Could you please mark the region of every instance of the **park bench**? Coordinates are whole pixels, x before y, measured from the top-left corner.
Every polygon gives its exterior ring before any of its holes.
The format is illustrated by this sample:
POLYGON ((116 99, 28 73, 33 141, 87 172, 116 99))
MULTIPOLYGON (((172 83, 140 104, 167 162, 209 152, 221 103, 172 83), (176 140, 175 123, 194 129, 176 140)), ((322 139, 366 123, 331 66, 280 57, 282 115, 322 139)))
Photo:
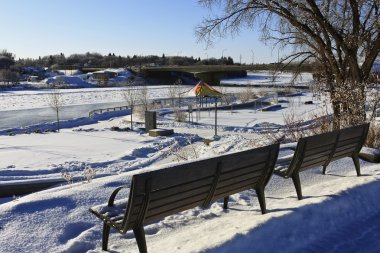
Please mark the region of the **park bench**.
POLYGON ((101 205, 90 208, 90 211, 103 221, 103 228, 102 249, 107 251, 109 234, 111 227, 124 235, 128 230, 133 230, 137 243, 140 252, 147 252, 144 225, 148 224, 173 214, 199 206, 206 208, 214 201, 224 198, 223 208, 228 209, 229 195, 253 188, 257 194, 262 214, 266 213, 266 208, 264 190, 273 172, 279 149, 279 145, 275 144, 261 148, 253 149, 175 165, 170 165, 161 169, 133 175, 130 187, 126 186, 120 187, 114 190, 109 199, 108 204, 101 205), (115 201, 115 197, 122 188, 130 188, 128 201, 115 201))
POLYGON ((295 186, 298 198, 300 201, 302 198, 302 194, 299 173, 305 170, 319 166, 323 166, 323 174, 325 174, 328 165, 332 161, 347 157, 351 157, 354 163, 357 175, 360 176, 360 167, 358 155, 366 139, 369 127, 369 123, 321 134, 299 139, 292 159, 282 161, 279 159, 273 174, 286 178, 291 178, 295 186))

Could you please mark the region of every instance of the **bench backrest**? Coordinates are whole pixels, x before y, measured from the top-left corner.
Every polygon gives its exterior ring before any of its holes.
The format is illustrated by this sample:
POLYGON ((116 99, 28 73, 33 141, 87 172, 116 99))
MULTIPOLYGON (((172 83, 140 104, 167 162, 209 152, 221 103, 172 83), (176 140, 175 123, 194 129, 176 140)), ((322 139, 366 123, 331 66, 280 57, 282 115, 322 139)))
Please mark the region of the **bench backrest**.
POLYGON ((296 172, 300 172, 309 168, 320 166, 327 166, 329 162, 345 157, 350 157, 354 154, 359 152, 366 138, 368 132, 369 124, 363 124, 361 125, 347 128, 327 133, 312 136, 299 139, 293 158, 286 173, 286 177, 291 177, 292 174, 296 172))
POLYGON ((277 144, 260 148, 224 155, 203 160, 195 161, 154 171, 138 174, 133 176, 128 204, 122 225, 122 230, 126 231, 158 219, 189 209, 199 206, 207 206, 213 201, 222 197, 248 189, 264 186, 267 184, 273 171, 279 148, 277 144))
POLYGON ((338 137, 338 131, 320 134, 308 137, 300 138, 297 145, 293 158, 286 173, 286 176, 289 177, 294 173, 298 172, 317 166, 323 165, 327 163, 334 152, 335 147, 338 137))
POLYGON ((370 123, 360 125, 339 130, 339 136, 336 148, 332 158, 332 160, 336 160, 345 157, 349 157, 355 154, 359 153, 362 147, 365 142, 368 132, 370 123))

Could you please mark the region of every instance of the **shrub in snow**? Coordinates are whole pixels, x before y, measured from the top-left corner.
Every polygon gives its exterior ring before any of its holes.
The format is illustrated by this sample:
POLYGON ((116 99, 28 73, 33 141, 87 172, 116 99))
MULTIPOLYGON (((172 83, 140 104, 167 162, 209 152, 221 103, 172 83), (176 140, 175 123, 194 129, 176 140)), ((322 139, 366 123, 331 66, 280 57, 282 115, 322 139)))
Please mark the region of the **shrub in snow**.
POLYGON ((373 120, 370 125, 370 126, 366 141, 365 146, 372 148, 376 148, 379 149, 380 147, 380 124, 374 120, 373 120))
POLYGON ((176 111, 175 109, 174 115, 175 113, 174 117, 175 115, 175 121, 178 122, 185 122, 187 117, 186 113, 178 109, 176 111))
POLYGON ((196 159, 200 157, 199 149, 194 145, 196 145, 191 137, 187 137, 186 140, 186 146, 179 145, 179 143, 172 144, 169 154, 170 155, 174 156, 176 161, 186 161, 196 159))
POLYGON ((244 91, 239 94, 239 99, 244 103, 249 101, 249 100, 257 98, 257 95, 254 93, 253 88, 252 86, 247 85, 244 90, 244 91))
POLYGON ((61 173, 62 178, 66 180, 68 183, 69 184, 73 183, 73 175, 68 171, 66 170, 61 173))
POLYGON ((84 170, 83 172, 84 180, 88 181, 86 182, 91 182, 92 179, 95 178, 96 175, 96 171, 92 168, 89 166, 87 166, 84 170))
POLYGON ((42 133, 42 130, 40 129, 35 129, 31 132, 36 133, 42 133))
POLYGON ((112 131, 116 131, 121 132, 128 131, 131 129, 129 127, 121 128, 117 126, 113 126, 109 129, 112 131))

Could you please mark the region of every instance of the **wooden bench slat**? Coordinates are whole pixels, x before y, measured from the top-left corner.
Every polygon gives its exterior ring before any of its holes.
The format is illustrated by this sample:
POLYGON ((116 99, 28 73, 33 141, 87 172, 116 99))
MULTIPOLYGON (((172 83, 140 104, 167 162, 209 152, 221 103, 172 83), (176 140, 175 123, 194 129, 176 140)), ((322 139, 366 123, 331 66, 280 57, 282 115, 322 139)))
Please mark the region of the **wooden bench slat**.
POLYGON ((357 136, 356 136, 348 138, 339 138, 338 142, 338 146, 340 145, 344 146, 342 145, 346 145, 352 143, 356 143, 356 144, 360 141, 361 137, 361 135, 357 136))
MULTIPOLYGON (((172 186, 183 184, 200 179, 206 178, 214 175, 216 170, 217 161, 215 158, 208 159, 194 162, 194 164, 190 163, 187 163, 163 169, 144 173, 140 174, 134 175, 136 181, 144 182, 148 178, 154 178, 151 186, 153 191, 163 188, 169 188, 172 186)), ((136 188, 136 192, 144 192, 144 187, 142 183, 137 182, 138 186, 136 188)))
POLYGON ((309 157, 314 155, 323 153, 328 152, 329 152, 329 154, 333 152, 335 146, 334 144, 330 144, 328 145, 324 145, 323 147, 311 149, 306 148, 306 150, 304 152, 304 159, 310 158, 309 157))
POLYGON ((334 157, 333 155, 332 159, 336 159, 335 158, 343 156, 348 157, 352 155, 355 151, 351 149, 346 149, 348 150, 343 150, 339 152, 334 153, 334 157))
POLYGON ((300 169, 312 166, 316 166, 325 164, 328 161, 329 157, 330 156, 320 156, 322 157, 317 157, 313 159, 309 159, 308 161, 301 163, 303 164, 299 167, 302 168, 300 169))
POLYGON ((225 171, 234 170, 238 168, 242 168, 251 166, 255 166, 256 164, 260 164, 265 163, 268 157, 268 153, 266 152, 261 152, 255 153, 257 154, 247 151, 242 154, 241 154, 234 156, 227 156, 222 158, 223 166, 223 171, 225 171), (252 159, 252 155, 254 155, 256 159, 252 160, 252 159))
POLYGON ((307 139, 308 144, 307 145, 308 149, 311 150, 317 148, 323 147, 325 146, 334 144, 336 142, 336 138, 338 134, 335 132, 329 132, 331 133, 326 133, 314 136, 313 136, 302 138, 299 140, 306 139, 307 139))
POLYGON ((186 206, 191 203, 193 203, 197 201, 203 200, 206 198, 207 194, 207 192, 205 193, 200 193, 196 195, 193 195, 189 197, 185 197, 181 198, 181 201, 176 200, 169 203, 168 204, 150 208, 149 206, 148 210, 147 217, 154 215, 158 213, 167 212, 171 212, 171 210, 174 210, 183 205, 187 205, 186 206))
POLYGON ((150 203, 149 208, 153 208, 160 207, 165 205, 169 205, 170 203, 182 200, 193 196, 197 196, 200 194, 207 194, 210 188, 210 184, 205 186, 193 189, 186 191, 181 192, 181 194, 174 194, 170 196, 163 198, 153 200, 153 197, 150 203))
POLYGON ((250 167, 242 168, 238 169, 234 171, 230 171, 225 173, 222 173, 220 177, 220 184, 224 181, 238 176, 245 175, 253 174, 257 175, 261 175, 264 173, 262 172, 265 167, 265 164, 262 164, 261 167, 255 168, 250 167))
POLYGON ((347 153, 355 151, 358 145, 356 144, 348 144, 350 145, 336 147, 338 148, 336 150, 335 153, 340 152, 347 152, 347 153))
POLYGON ((328 160, 328 158, 333 151, 332 149, 328 149, 330 150, 326 150, 322 152, 312 154, 312 155, 305 156, 303 160, 303 163, 316 159, 323 157, 327 158, 328 160))
POLYGON ((163 188, 159 190, 156 190, 152 192, 151 202, 153 202, 162 198, 170 197, 170 196, 174 195, 178 195, 179 192, 185 192, 193 189, 211 185, 213 181, 213 177, 209 177, 201 179, 198 181, 192 181, 184 184, 172 186, 168 188, 163 188))
POLYGON ((244 183, 248 180, 252 181, 251 182, 251 185, 254 186, 254 184, 258 182, 262 175, 262 173, 255 173, 257 174, 249 173, 251 174, 243 175, 242 175, 228 179, 227 179, 223 181, 218 184, 217 189, 222 188, 226 186, 233 185, 239 185, 240 183, 244 183))
POLYGON ((239 187, 234 187, 221 189, 215 194, 214 199, 216 200, 224 197, 230 195, 241 192, 245 190, 247 190, 252 189, 252 185, 248 182, 247 184, 238 186, 239 187))
POLYGON ((156 220, 154 219, 165 217, 170 215, 175 214, 182 211, 199 206, 203 203, 204 197, 202 197, 197 198, 193 198, 193 201, 188 203, 184 204, 181 202, 175 206, 175 207, 168 210, 167 210, 163 208, 154 210, 156 212, 150 212, 149 215, 147 215, 146 219, 147 221, 152 220, 156 220))
POLYGON ((226 196, 237 193, 241 191, 241 189, 253 189, 251 180, 247 179, 244 184, 234 185, 227 185, 216 190, 215 196, 220 196, 218 195, 224 194, 224 196, 226 196))

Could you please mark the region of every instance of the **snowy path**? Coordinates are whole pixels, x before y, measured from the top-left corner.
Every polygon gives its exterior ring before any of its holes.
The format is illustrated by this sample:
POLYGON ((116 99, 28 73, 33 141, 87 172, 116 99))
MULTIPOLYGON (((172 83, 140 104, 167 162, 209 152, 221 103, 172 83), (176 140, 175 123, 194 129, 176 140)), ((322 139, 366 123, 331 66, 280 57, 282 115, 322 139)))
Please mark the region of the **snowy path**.
POLYGON ((324 252, 330 252, 355 253, 359 250, 362 252, 371 253, 380 252, 380 209, 372 215, 366 215, 346 224, 342 224, 334 230, 321 235, 321 238, 301 250, 295 251, 300 253, 305 252, 315 253, 324 252))
MULTIPOLYGON (((277 212, 285 211, 289 214, 274 218, 262 225, 251 230, 246 234, 236 236, 231 240, 215 248, 205 251, 209 253, 246 252, 284 252, 301 253, 305 252, 316 253, 324 252, 339 253, 370 252, 380 252, 380 212, 377 194, 380 189, 379 181, 376 181, 366 184, 338 193, 334 193, 326 196, 327 200, 319 203, 300 206, 296 208, 288 208, 284 205, 277 212)), ((320 196, 325 195, 326 189, 322 189, 320 196)), ((324 183, 322 185, 332 187, 332 184, 324 183)))

